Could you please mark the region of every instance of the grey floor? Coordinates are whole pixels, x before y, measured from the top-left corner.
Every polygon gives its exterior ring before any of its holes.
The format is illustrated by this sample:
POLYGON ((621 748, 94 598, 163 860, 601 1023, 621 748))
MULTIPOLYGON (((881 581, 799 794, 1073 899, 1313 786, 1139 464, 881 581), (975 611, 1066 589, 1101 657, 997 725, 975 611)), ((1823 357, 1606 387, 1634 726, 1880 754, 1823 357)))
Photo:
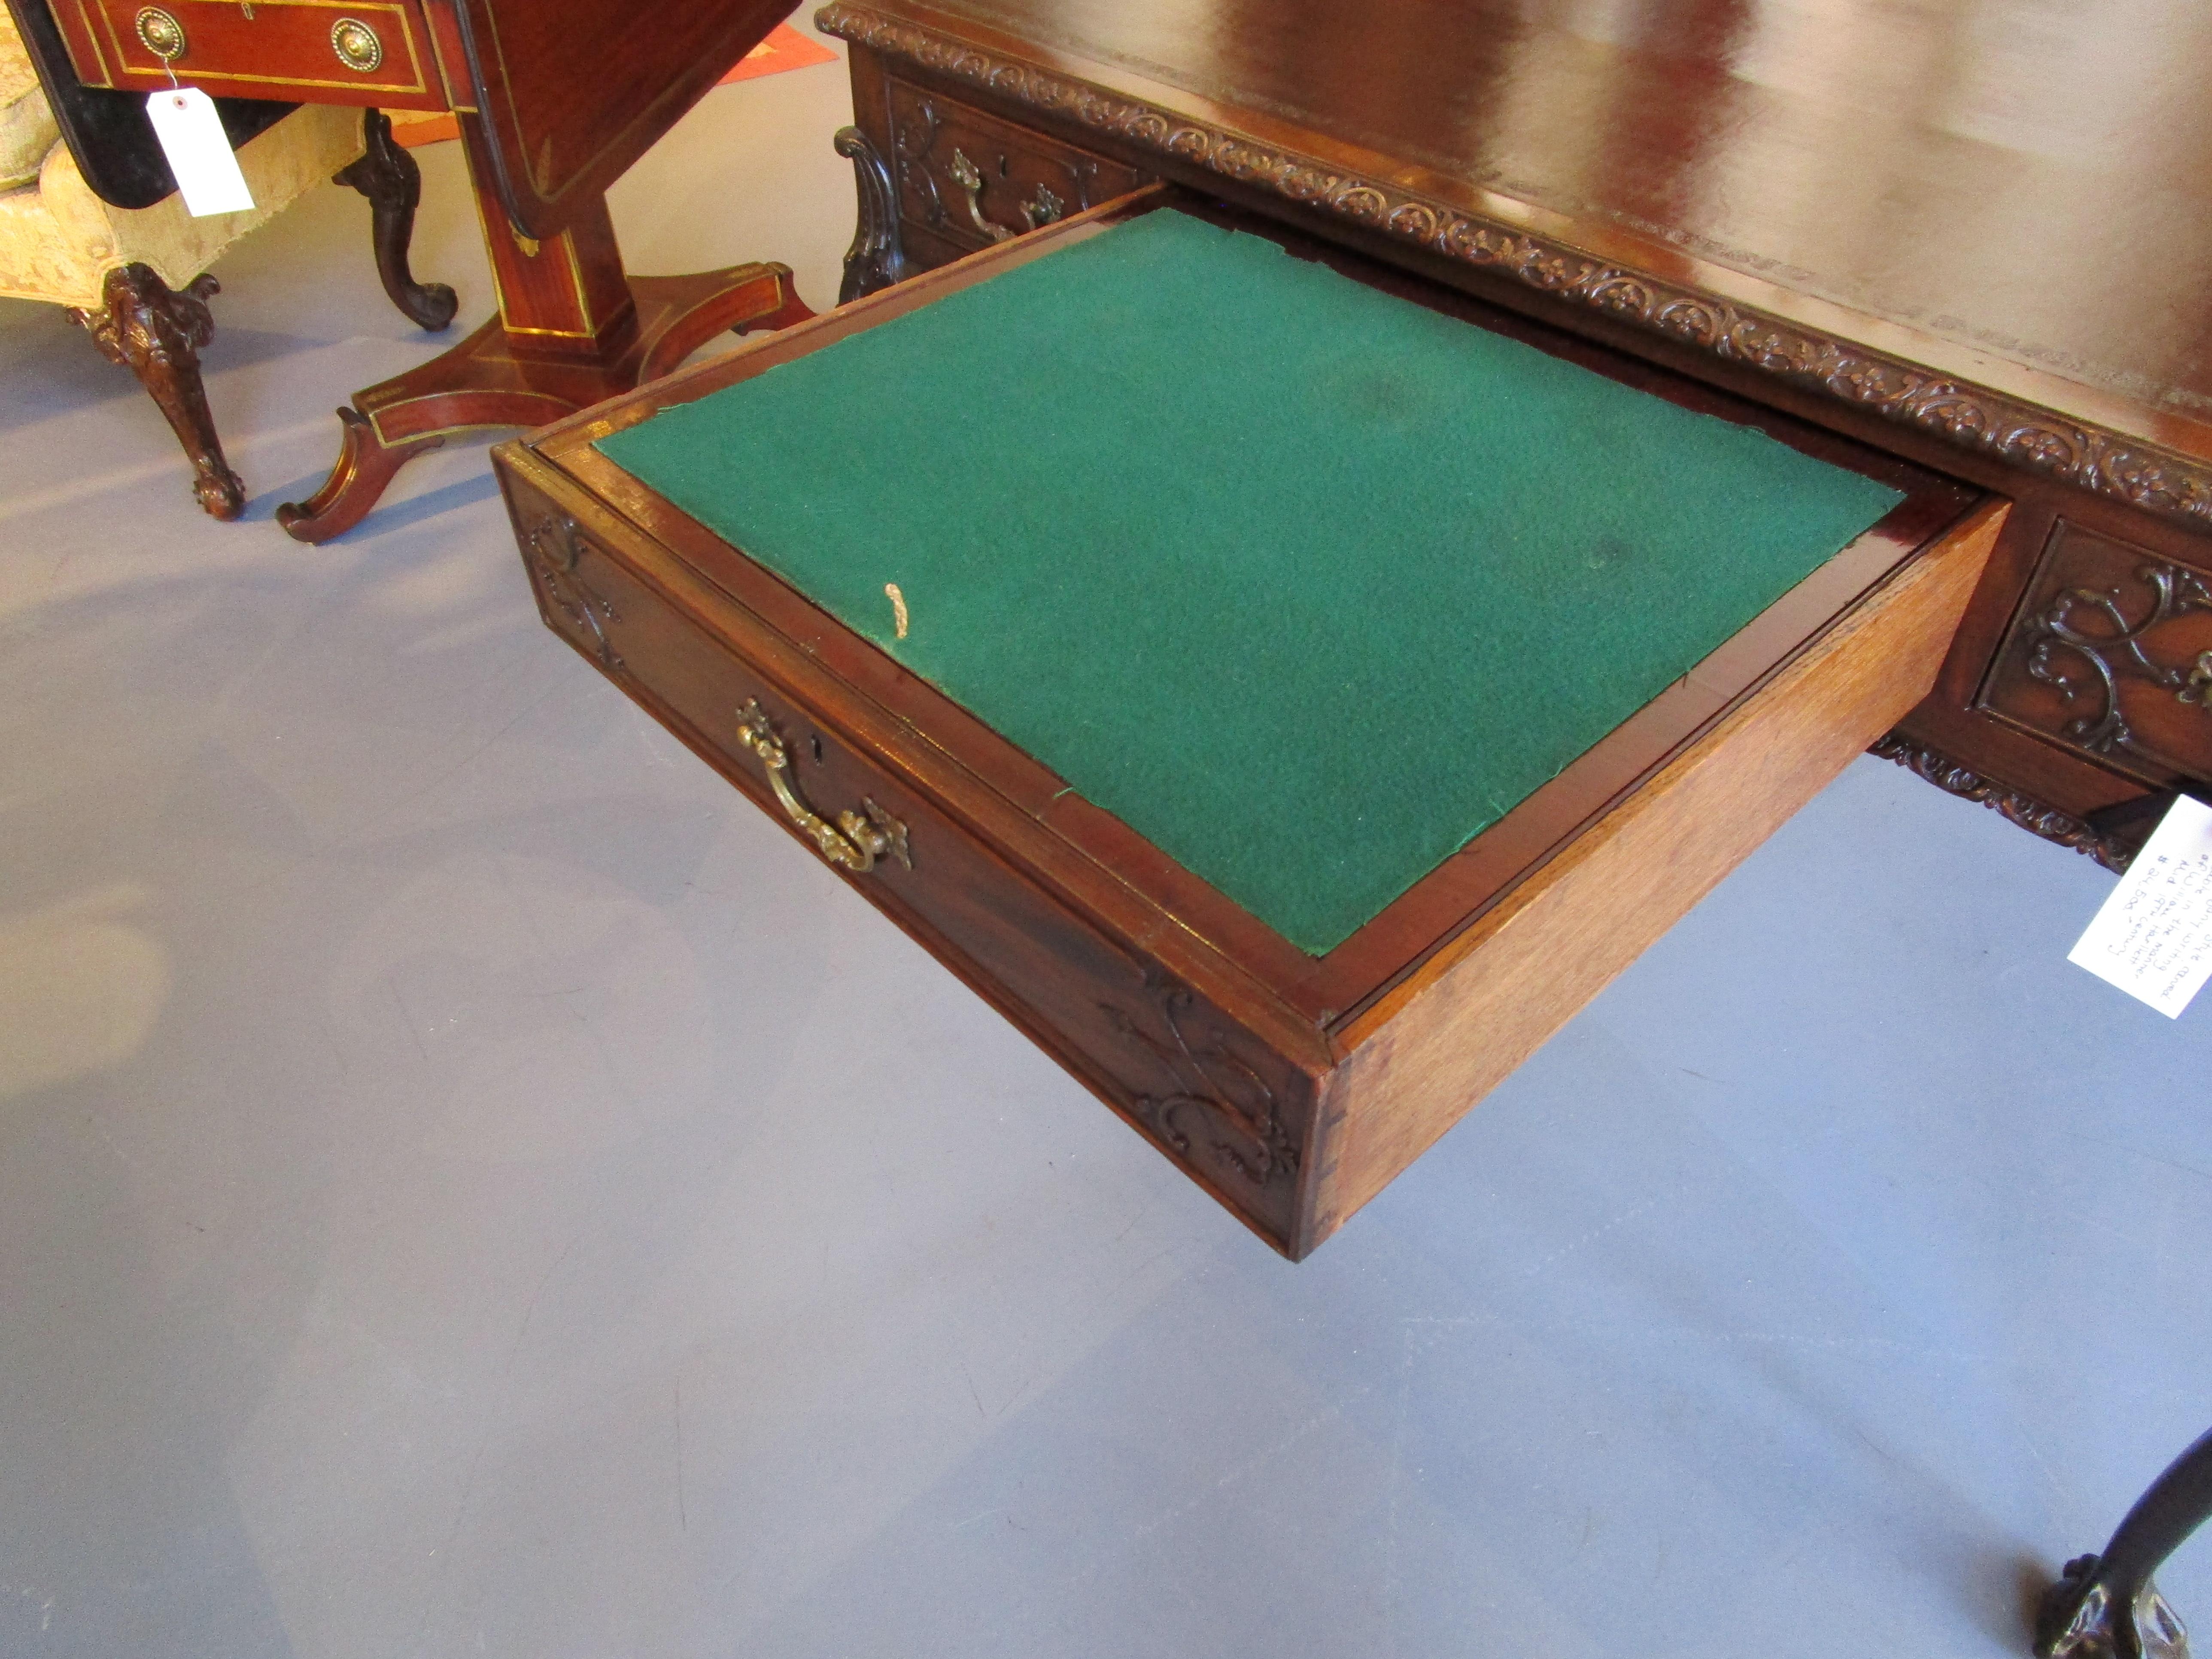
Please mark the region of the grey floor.
MULTIPOLYGON (((2095 1547, 2147 1478, 2211 1420, 2212 1000, 2171 1024, 2063 962, 2111 878, 1881 763, 1862 761, 1309 1264, 1283 1264, 538 626, 478 446, 428 459, 345 542, 306 550, 267 520, 328 464, 343 395, 434 352, 376 294, 359 198, 325 189, 224 261, 210 392, 254 501, 242 525, 201 519, 155 409, 52 308, 0 308, 0 1654, 31 1656, 1328 1656, 2006 1655, 2023 1652, 2022 1599, 2065 1553, 2095 1547)), ((623 185, 616 217, 640 270, 781 256, 824 305, 849 222, 849 174, 829 149, 844 83, 824 67, 721 91, 623 185)), ((454 152, 432 151, 418 269, 459 283, 468 324, 490 303, 454 152)), ((2180 1610, 2212 1622, 2212 1538, 2166 1574, 2180 1610)))

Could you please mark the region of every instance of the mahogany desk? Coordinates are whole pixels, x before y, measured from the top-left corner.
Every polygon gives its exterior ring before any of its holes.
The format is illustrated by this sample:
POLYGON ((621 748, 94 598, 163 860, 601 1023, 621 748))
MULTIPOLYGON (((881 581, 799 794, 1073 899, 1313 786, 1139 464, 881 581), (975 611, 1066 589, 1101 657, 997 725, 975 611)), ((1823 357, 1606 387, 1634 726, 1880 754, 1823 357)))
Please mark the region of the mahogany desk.
POLYGON ((1875 751, 2119 869, 2176 790, 2212 787, 2212 109, 2200 92, 2212 15, 2198 0, 2061 14, 2029 0, 1975 6, 1690 0, 1575 9, 1524 0, 1396 0, 1384 7, 1293 0, 836 0, 817 21, 850 43, 856 124, 838 139, 857 171, 861 222, 846 266, 848 299, 1059 218, 1154 177, 1185 183, 2011 498, 2015 507, 1933 691, 1875 751))
MULTIPOLYGON (((793 9, 793 0, 631 0, 620 6, 573 0, 52 0, 76 75, 88 85, 150 93, 179 80, 219 96, 368 106, 371 153, 396 159, 382 109, 450 111, 457 116, 494 271, 499 313, 465 342, 422 368, 361 392, 341 410, 342 453, 328 481, 307 501, 280 507, 277 517, 295 538, 319 543, 358 524, 406 460, 468 428, 538 425, 662 374, 721 330, 779 326, 811 314, 792 291, 787 267, 757 263, 677 277, 632 277, 625 272, 605 202, 605 190, 793 9)), ((412 191, 377 203, 379 214, 412 217, 412 191)), ((384 273, 396 299, 412 288, 402 261, 384 273)))

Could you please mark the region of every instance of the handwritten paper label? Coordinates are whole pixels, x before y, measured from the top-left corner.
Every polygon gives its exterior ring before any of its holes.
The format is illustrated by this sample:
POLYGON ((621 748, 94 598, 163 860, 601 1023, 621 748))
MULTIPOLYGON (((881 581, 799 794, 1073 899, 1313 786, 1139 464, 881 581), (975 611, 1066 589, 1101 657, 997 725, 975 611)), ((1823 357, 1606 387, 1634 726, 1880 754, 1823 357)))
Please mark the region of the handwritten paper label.
POLYGON ((2212 807, 2184 795, 2177 799, 2069 955, 2068 959, 2171 1018, 2177 1018, 2212 973, 2212 807))
POLYGON ((190 215, 202 216, 252 209, 254 204, 212 99, 197 87, 178 87, 149 94, 147 103, 148 113, 190 215))

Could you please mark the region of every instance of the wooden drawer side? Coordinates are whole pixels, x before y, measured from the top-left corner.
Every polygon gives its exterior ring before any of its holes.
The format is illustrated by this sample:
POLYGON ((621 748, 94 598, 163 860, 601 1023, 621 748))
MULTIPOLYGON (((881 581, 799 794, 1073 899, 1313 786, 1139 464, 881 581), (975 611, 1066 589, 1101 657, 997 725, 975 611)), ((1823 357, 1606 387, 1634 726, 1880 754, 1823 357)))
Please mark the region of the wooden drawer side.
POLYGON ((1351 1051, 1323 1097, 1310 1248, 1337 1228, 1511 1073, 1724 877, 1926 694, 2008 509, 1996 501, 1978 510, 1812 645, 1759 691, 1361 1020, 1340 1035, 1351 1051))
POLYGON ((875 757, 816 704, 824 699, 764 665, 748 634, 763 625, 700 586, 674 593, 660 581, 680 568, 630 544, 622 526, 578 521, 534 487, 501 451, 501 474, 533 590, 545 623, 803 842, 761 760, 738 736, 744 711, 757 708, 791 759, 786 786, 825 819, 848 809, 878 809, 902 826, 911 865, 888 855, 847 879, 1278 1249, 1291 1250, 1316 1081, 1185 984, 1010 864, 941 804, 875 757))

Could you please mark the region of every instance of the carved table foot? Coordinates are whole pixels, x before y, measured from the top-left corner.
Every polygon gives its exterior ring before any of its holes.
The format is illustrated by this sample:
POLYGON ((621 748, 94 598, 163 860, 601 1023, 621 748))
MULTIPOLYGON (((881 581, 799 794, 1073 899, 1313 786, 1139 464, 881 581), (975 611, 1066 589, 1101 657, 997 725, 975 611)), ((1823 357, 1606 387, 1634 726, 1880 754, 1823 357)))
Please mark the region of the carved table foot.
POLYGON ((96 347, 112 362, 131 369, 160 407, 195 470, 193 492, 203 509, 219 520, 236 519, 246 500, 242 480, 226 463, 205 396, 198 354, 213 337, 213 322, 206 301, 221 290, 212 275, 200 274, 182 291, 171 290, 148 265, 134 263, 110 271, 104 281, 102 308, 95 312, 71 307, 69 314, 89 332, 96 347))
POLYGON ((441 331, 450 324, 459 307, 455 290, 442 283, 417 284, 411 275, 409 257, 412 231, 421 193, 421 173, 416 161, 394 138, 389 117, 373 108, 364 112, 365 154, 334 176, 334 182, 351 186, 371 202, 374 248, 380 276, 387 295, 404 315, 427 331, 441 331))
POLYGON ((344 533, 364 519, 404 463, 469 428, 542 425, 622 392, 670 368, 719 331, 785 326, 814 314, 795 296, 787 266, 755 264, 684 276, 629 278, 635 310, 634 325, 615 331, 603 350, 563 354, 520 343, 495 317, 453 349, 414 370, 356 393, 351 409, 338 411, 343 427, 342 455, 325 483, 308 500, 280 507, 276 517, 288 532, 303 542, 319 543, 344 533))
POLYGON ((2186 1630, 2151 1581, 2154 1570, 2212 1514, 2212 1431, 2191 1445, 2162 1474, 2124 1517, 2101 1555, 2084 1555, 2069 1562, 2060 1580, 2045 1595, 2036 1622, 2035 1650, 2041 1659, 2189 1659, 2186 1630))

